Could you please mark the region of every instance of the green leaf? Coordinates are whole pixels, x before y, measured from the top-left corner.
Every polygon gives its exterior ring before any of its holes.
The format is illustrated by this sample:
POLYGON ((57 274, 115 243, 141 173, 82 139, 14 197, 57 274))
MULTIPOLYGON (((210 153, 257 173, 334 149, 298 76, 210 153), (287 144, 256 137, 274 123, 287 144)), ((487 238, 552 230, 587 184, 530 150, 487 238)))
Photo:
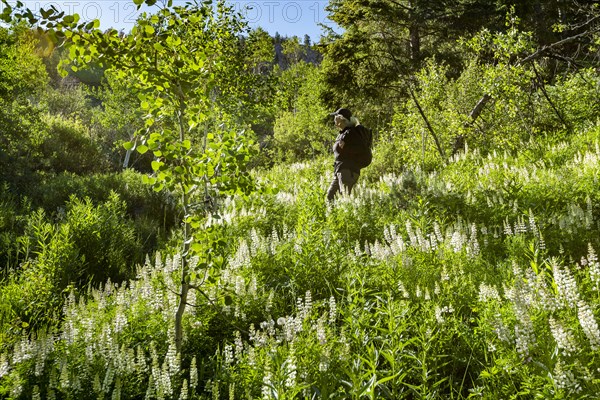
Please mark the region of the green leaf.
POLYGON ((134 143, 129 141, 127 143, 126 141, 123 145, 124 148, 129 151, 129 150, 133 149, 134 145, 134 143))
POLYGON ((148 147, 145 145, 138 145, 136 149, 140 154, 144 154, 148 151, 148 147))
POLYGON ((202 252, 203 248, 201 243, 193 242, 190 247, 192 251, 193 251, 197 253, 202 252))
POLYGON ((151 177, 146 175, 143 175, 142 178, 142 182, 145 184, 153 185, 155 184, 157 180, 155 177, 151 177))
POLYGON ((154 34, 155 30, 151 25, 146 25, 144 29, 145 29, 145 33, 148 35, 150 35, 154 34))
POLYGON ((151 166, 154 171, 158 171, 160 168, 164 163, 159 161, 152 161, 151 164, 151 166))

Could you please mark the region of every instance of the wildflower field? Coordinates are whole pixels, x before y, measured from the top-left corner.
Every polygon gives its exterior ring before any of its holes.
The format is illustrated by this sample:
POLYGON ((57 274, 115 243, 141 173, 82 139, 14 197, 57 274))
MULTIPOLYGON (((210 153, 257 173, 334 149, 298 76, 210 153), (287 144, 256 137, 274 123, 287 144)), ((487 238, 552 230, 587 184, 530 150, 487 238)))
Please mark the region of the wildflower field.
POLYGON ((252 28, 231 2, 135 0, 126 6, 141 12, 130 32, 100 29, 100 20, 86 21, 55 8, 30 10, 25 2, 0 0, 0 363, 0 400, 277 399, 600 399, 600 77, 600 8, 595 2, 479 0, 445 2, 332 0, 325 11, 345 32, 329 31, 318 44, 252 28), (365 169, 352 193, 328 202, 325 195, 332 178, 332 145, 337 135, 329 112, 347 106, 374 134, 373 163, 365 169))
POLYGON ((566 143, 546 145, 529 141, 515 154, 494 152, 485 156, 469 150, 454 157, 447 166, 432 174, 416 170, 376 177, 365 173, 354 193, 327 204, 324 195, 328 181, 329 160, 278 166, 255 175, 266 189, 244 198, 233 198, 221 205, 221 218, 208 220, 205 229, 219 233, 226 244, 215 258, 222 269, 192 263, 194 291, 190 292, 184 317, 184 339, 181 354, 175 350, 173 326, 179 281, 178 254, 154 254, 138 270, 136 278, 119 285, 109 282, 76 296, 72 291, 63 308, 62 323, 16 340, 0 356, 0 392, 8 398, 191 399, 321 398, 325 399, 526 398, 595 398, 600 391, 600 265, 597 254, 600 248, 599 127, 595 126, 566 143))

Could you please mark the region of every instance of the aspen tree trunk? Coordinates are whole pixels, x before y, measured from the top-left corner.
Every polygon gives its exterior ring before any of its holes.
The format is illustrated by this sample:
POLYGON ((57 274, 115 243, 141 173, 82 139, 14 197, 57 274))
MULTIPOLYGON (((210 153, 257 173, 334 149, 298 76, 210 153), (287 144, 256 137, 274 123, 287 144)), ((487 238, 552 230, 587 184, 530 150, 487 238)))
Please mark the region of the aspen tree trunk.
MULTIPOLYGON (((184 217, 183 236, 183 247, 181 257, 181 276, 180 285, 179 302, 175 316, 174 326, 175 334, 175 344, 177 353, 181 352, 183 337, 183 326, 182 328, 183 317, 186 307, 188 294, 190 287, 189 277, 190 273, 189 268, 189 256, 191 244, 191 226, 187 221, 189 201, 189 196, 185 188, 183 188, 182 199, 181 198, 184 217)), ((180 99, 178 118, 179 128, 179 139, 182 143, 185 138, 184 118, 185 116, 185 102, 182 95, 180 99)))

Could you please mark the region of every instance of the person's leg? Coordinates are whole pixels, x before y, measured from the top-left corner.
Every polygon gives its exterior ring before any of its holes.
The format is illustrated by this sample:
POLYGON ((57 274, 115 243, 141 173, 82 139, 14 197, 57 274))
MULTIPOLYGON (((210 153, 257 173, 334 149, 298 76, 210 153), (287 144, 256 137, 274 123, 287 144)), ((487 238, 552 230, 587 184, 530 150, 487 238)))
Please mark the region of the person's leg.
POLYGON ((327 193, 327 199, 332 202, 334 198, 337 193, 340 192, 340 183, 338 176, 334 172, 334 176, 330 186, 327 193))
POLYGON ((357 182, 360 174, 347 169, 343 169, 338 172, 337 176, 339 181, 338 185, 341 189, 340 191, 344 193, 350 194, 354 186, 357 182))

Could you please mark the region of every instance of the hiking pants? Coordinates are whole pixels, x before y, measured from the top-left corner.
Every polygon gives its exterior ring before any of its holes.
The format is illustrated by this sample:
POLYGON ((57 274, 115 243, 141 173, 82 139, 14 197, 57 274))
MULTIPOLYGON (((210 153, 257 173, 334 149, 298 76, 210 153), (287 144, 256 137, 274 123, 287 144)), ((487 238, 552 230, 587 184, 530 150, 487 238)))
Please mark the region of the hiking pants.
POLYGON ((350 194, 353 187, 359 179, 360 173, 352 171, 348 169, 343 169, 335 173, 327 194, 327 200, 332 201, 337 193, 342 193, 342 191, 345 193, 350 194))

